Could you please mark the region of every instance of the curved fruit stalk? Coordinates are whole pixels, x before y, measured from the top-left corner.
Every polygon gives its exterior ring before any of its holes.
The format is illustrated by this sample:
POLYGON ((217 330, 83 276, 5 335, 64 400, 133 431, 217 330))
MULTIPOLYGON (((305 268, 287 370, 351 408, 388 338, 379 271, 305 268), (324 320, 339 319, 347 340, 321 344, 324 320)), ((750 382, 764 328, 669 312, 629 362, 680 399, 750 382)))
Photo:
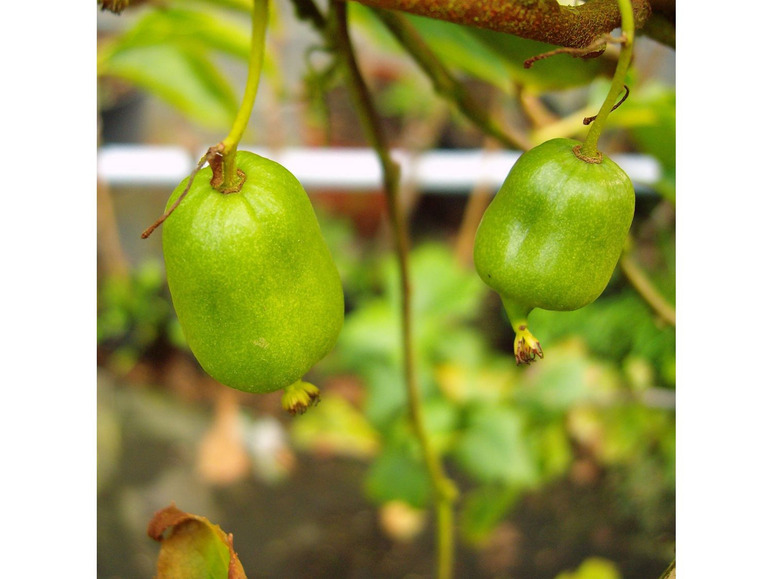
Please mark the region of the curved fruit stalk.
MULTIPOLYGON (((315 387, 299 381, 307 371, 333 348, 342 325, 344 304, 340 277, 324 240, 307 194, 295 177, 279 164, 249 152, 238 151, 235 160, 245 179, 239 192, 224 194, 211 186, 212 170, 208 167, 198 172, 187 195, 163 224, 163 249, 172 300, 190 349, 205 371, 222 384, 244 391, 266 393, 291 386, 295 412, 319 395, 315 387)), ((172 194, 167 206, 171 207, 187 186, 187 178, 172 194)))
POLYGON ((518 159, 482 218, 475 240, 474 259, 477 272, 483 281, 500 294, 508 316, 516 335, 514 348, 518 365, 543 357, 541 345, 528 328, 527 317, 534 308, 559 311, 576 310, 594 301, 605 290, 621 253, 633 218, 635 199, 632 183, 622 169, 606 156, 598 162, 588 162, 577 156, 575 149, 581 143, 568 139, 552 139, 526 152, 518 159))

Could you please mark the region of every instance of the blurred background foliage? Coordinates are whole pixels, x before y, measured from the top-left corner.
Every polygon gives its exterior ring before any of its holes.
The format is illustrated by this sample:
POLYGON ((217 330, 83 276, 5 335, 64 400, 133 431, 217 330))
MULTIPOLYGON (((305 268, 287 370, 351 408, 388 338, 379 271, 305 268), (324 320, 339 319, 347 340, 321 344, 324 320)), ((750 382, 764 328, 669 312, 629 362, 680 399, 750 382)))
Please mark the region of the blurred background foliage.
MULTIPOLYGON (((398 279, 380 194, 309 190, 346 289, 346 321, 336 349, 311 372, 324 393, 321 405, 293 420, 281 415, 276 397, 228 392, 202 374, 188 351, 171 306, 159 251, 132 252, 127 237, 135 234, 128 191, 113 188, 103 202, 116 205, 115 217, 100 224, 100 248, 115 239, 128 267, 120 268, 100 252, 98 303, 100 574, 129 577, 151 569, 153 545, 119 537, 140 530, 143 518, 172 500, 191 512, 198 509, 236 536, 236 548, 247 571, 275 577, 353 576, 364 567, 374 576, 423 575, 432 563, 420 550, 432 542, 428 526, 430 482, 409 425, 401 364, 398 279), (335 551, 334 522, 318 528, 334 506, 356 518, 342 524, 338 557, 319 558, 319 542, 335 551), (271 496, 281 519, 239 520, 238 513, 261 504, 260 496, 271 496), (326 509, 298 503, 304 482, 315 489, 308 502, 330 500, 326 509), (344 501, 377 511, 377 521, 347 511, 344 501), (351 532, 372 541, 353 560, 351 532), (317 521, 299 521, 295 535, 281 532, 294 516, 317 521), (308 574, 308 560, 314 560, 320 575, 308 574)), ((425 195, 405 185, 414 245, 411 255, 417 369, 431 438, 461 488, 459 533, 463 540, 459 577, 517 576, 595 579, 657 576, 673 556, 675 469, 675 328, 659 317, 619 270, 599 300, 577 312, 534 311, 532 320, 547 354, 537 365, 516 369, 511 352, 512 334, 497 297, 478 279, 468 257, 474 226, 492 191, 425 195)), ((141 141, 175 143, 175 127, 184 126, 184 145, 203 150, 227 132, 237 106, 249 42, 248 2, 170 1, 109 18, 99 40, 98 69, 103 140, 118 142, 107 122, 123 100, 139 94, 161 113, 145 121, 141 141), (169 126, 153 124, 166 115, 169 126)), ((534 144, 555 136, 583 137, 582 119, 598 109, 615 63, 613 48, 599 58, 583 60, 561 55, 523 69, 522 61, 554 47, 497 33, 411 16, 406 19, 445 68, 490 114, 534 144)), ((669 304, 675 302, 675 91, 666 69, 674 53, 642 40, 629 78, 630 98, 610 116, 603 152, 644 154, 659 161, 660 180, 639 193, 629 252, 669 304)), ((255 144, 277 146, 266 133, 266 105, 290 106, 298 131, 286 130, 284 144, 366 146, 343 92, 335 58, 286 2, 277 2, 272 17, 264 79, 252 128, 255 144)), ((375 92, 394 145, 411 149, 501 147, 443 95, 370 9, 352 2, 351 15, 363 69, 375 92)), ((159 212, 168 191, 154 192, 159 212)))

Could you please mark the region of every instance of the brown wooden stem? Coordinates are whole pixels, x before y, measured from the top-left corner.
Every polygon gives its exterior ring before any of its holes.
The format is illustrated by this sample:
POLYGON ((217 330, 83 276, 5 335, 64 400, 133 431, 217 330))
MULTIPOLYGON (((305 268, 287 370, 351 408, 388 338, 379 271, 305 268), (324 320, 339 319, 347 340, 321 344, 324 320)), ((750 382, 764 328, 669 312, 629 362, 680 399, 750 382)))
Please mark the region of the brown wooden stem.
MULTIPOLYGON (((598 38, 620 26, 620 17, 617 0, 593 0, 577 7, 564 6, 553 0, 465 0, 450 2, 446 0, 355 0, 372 7, 405 12, 417 15, 516 35, 521 37, 567 47, 580 48, 588 46, 598 38)), ((636 27, 641 28, 651 16, 652 10, 650 0, 632 0, 636 27)))

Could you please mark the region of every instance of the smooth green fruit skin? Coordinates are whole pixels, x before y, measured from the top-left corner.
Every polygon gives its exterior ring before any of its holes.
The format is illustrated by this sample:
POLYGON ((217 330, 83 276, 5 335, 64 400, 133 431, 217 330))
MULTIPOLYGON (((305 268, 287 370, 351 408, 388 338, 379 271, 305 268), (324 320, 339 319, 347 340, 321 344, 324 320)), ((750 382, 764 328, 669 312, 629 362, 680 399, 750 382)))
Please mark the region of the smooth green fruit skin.
MULTIPOLYGON (((247 175, 240 193, 223 194, 209 186, 212 173, 209 167, 199 171, 189 192, 163 224, 163 250, 172 301, 190 348, 205 371, 222 384, 248 392, 271 392, 285 387, 299 379, 333 348, 343 323, 344 300, 340 278, 322 234, 308 196, 296 178, 281 165, 252 153, 239 151, 236 157, 236 166, 247 175)), ((172 193, 167 209, 171 206, 187 185, 187 178, 172 193)))
POLYGON ((572 149, 580 142, 562 138, 548 141, 523 154, 515 164, 483 216, 476 235, 474 250, 474 262, 480 278, 501 296, 511 321, 524 319, 533 308, 561 311, 576 310, 594 301, 606 287, 622 251, 633 218, 635 199, 633 185, 624 171, 605 155, 599 164, 588 163, 576 157, 572 149))

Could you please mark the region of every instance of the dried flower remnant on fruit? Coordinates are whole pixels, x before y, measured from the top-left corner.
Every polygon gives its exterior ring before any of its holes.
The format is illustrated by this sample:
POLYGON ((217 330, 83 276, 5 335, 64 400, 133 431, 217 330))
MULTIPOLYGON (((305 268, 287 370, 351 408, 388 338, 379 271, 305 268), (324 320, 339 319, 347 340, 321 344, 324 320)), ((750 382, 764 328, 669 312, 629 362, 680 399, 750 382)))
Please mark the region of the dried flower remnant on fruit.
POLYGON ((532 333, 528 329, 526 325, 521 325, 516 328, 515 332, 514 351, 517 365, 529 364, 539 358, 543 358, 543 352, 540 343, 532 333))
POLYGON ((309 408, 319 403, 320 397, 320 393, 318 388, 310 383, 299 380, 286 388, 281 401, 283 409, 294 416, 300 414, 304 414, 309 408))

